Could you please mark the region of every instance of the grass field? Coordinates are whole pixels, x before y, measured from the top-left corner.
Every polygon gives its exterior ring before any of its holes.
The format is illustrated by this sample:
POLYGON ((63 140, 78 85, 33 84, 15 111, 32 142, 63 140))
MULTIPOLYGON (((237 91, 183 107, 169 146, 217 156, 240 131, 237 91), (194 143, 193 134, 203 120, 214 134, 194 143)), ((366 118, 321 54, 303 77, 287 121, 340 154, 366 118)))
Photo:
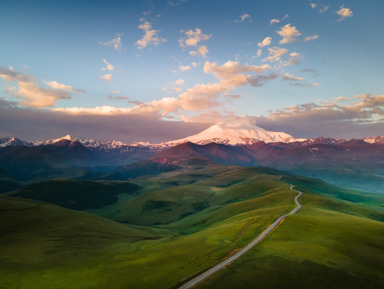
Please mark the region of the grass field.
POLYGON ((355 288, 359 285, 367 284, 366 288, 383 285, 384 243, 384 217, 383 198, 379 196, 346 191, 315 180, 291 176, 265 168, 215 167, 210 169, 166 173, 159 176, 137 178, 136 183, 142 187, 139 195, 103 208, 96 212, 113 220, 108 220, 90 213, 69 210, 49 204, 6 198, 0 199, 0 288, 150 288, 172 288, 198 273, 207 269, 238 250, 254 238, 278 217, 295 207, 294 200, 296 193, 289 190, 289 184, 293 183, 305 193, 300 199, 303 207, 298 214, 287 218, 269 237, 233 265, 201 284, 201 288, 327 288, 355 288), (126 222, 121 224, 114 220, 126 222))

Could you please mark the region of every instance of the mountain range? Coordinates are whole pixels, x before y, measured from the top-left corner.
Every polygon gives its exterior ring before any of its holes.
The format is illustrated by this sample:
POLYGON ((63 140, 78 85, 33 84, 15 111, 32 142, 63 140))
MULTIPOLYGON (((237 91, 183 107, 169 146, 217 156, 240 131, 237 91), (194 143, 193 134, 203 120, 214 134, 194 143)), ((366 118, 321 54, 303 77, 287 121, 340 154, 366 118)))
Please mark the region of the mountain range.
POLYGON ((384 179, 384 136, 379 136, 348 140, 332 138, 297 139, 283 132, 271 132, 246 122, 219 123, 196 135, 177 140, 156 144, 138 142, 132 143, 125 143, 118 141, 98 142, 92 139, 85 139, 67 135, 61 138, 42 141, 23 141, 16 138, 0 138, 0 177, 10 177, 14 179, 31 180, 37 178, 67 177, 88 178, 100 178, 101 171, 105 179, 122 179, 145 174, 155 174, 165 170, 174 170, 187 164, 200 165, 209 162, 228 165, 255 166, 265 166, 305 176, 319 178, 338 185, 374 192, 381 192, 384 179))
MULTIPOLYGON (((55 144, 63 141, 78 142, 90 150, 107 151, 124 149, 129 150, 128 147, 134 147, 147 148, 153 151, 159 151, 184 143, 189 142, 202 145, 212 143, 231 145, 251 145, 259 142, 270 143, 288 143, 294 146, 304 146, 312 144, 339 144, 347 141, 343 139, 318 137, 311 139, 298 139, 284 132, 276 132, 268 131, 247 121, 238 121, 236 122, 222 122, 214 125, 205 130, 200 133, 185 138, 163 142, 159 144, 152 144, 148 142, 137 142, 127 143, 113 140, 105 142, 99 142, 93 139, 86 139, 68 135, 56 139, 32 141, 26 141, 13 137, 0 138, 0 147, 15 146, 25 146, 29 147, 55 144)), ((360 140, 373 144, 373 143, 384 144, 384 136, 376 136, 374 137, 367 137, 360 140)))

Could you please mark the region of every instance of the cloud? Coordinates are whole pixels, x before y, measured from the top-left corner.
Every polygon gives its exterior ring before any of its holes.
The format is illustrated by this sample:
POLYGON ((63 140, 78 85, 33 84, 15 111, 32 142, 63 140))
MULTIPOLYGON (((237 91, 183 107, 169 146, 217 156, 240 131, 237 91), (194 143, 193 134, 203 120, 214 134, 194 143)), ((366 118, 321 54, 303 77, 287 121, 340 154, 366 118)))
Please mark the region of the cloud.
POLYGON ((152 24, 147 21, 143 18, 139 20, 143 23, 138 26, 138 28, 144 31, 144 34, 141 39, 136 41, 135 45, 136 45, 138 49, 144 49, 144 48, 151 44, 155 45, 159 45, 161 43, 166 41, 166 39, 158 37, 158 33, 159 31, 152 29, 152 24))
POLYGON ((310 8, 316 8, 317 6, 318 5, 314 3, 310 3, 308 4, 312 7, 310 8))
POLYGON ((194 123, 186 123, 182 121, 163 121, 160 114, 134 115, 128 115, 123 112, 108 115, 90 114, 70 114, 63 112, 39 109, 22 108, 18 107, 13 104, 0 99, 0 135, 7 136, 14 136, 26 140, 43 140, 53 138, 57 138, 67 134, 71 134, 85 138, 93 138, 99 141, 120 140, 128 143, 136 141, 148 141, 155 143, 183 138, 197 133, 207 128, 210 124, 194 123))
POLYGON ((280 23, 280 20, 278 19, 271 19, 270 22, 271 25, 275 23, 280 23))
POLYGON ((234 22, 241 23, 245 21, 247 18, 249 22, 252 22, 252 18, 251 17, 248 13, 245 13, 241 15, 239 20, 234 20, 234 22))
POLYGON ((172 83, 172 84, 181 86, 182 85, 183 85, 185 81, 184 80, 180 78, 180 79, 177 80, 172 83))
POLYGON ((320 13, 324 13, 329 9, 329 5, 322 5, 322 9, 321 7, 319 10, 320 13))
POLYGON ((188 2, 188 0, 172 0, 174 1, 168 0, 167 3, 171 6, 178 6, 180 5, 188 2))
POLYGON ((103 67, 102 70, 105 71, 107 70, 112 71, 114 70, 114 66, 109 63, 108 62, 106 59, 103 59, 103 61, 106 66, 107 67, 103 67))
POLYGON ((112 91, 110 95, 109 94, 108 99, 115 100, 129 100, 129 97, 124 96, 120 95, 120 91, 114 90, 116 91, 112 91))
POLYGON ((44 81, 44 83, 53 89, 58 90, 69 90, 69 91, 74 89, 73 87, 69 85, 61 84, 55 81, 44 81))
POLYGON ((21 98, 22 100, 21 104, 26 106, 33 107, 42 108, 55 106, 56 101, 60 99, 71 99, 71 94, 66 91, 58 91, 54 89, 45 89, 39 86, 33 82, 18 82, 18 90, 10 93, 13 97, 21 98))
POLYGON ((109 47, 113 47, 116 51, 121 52, 122 48, 121 37, 123 34, 117 34, 117 36, 113 39, 109 41, 105 42, 99 42, 99 44, 109 47))
POLYGON ((112 80, 112 74, 106 74, 104 75, 99 77, 99 79, 103 79, 109 82, 113 81, 112 80))
POLYGON ((260 57, 262 53, 262 49, 258 49, 257 52, 256 56, 259 57, 260 57))
POLYGON ((0 66, 0 77, 8 81, 14 81, 18 82, 19 81, 24 82, 28 82, 35 81, 36 79, 34 76, 22 73, 23 72, 16 71, 12 68, 14 67, 7 68, 3 67, 0 66))
POLYGON ((189 30, 184 33, 187 35, 187 38, 180 38, 179 41, 179 45, 184 48, 190 46, 197 46, 199 42, 204 41, 210 39, 212 35, 206 35, 202 33, 201 29, 197 28, 194 29, 196 30, 189 30))
POLYGON ((282 30, 277 31, 278 34, 283 37, 279 42, 281 44, 291 43, 292 42, 297 41, 296 37, 300 36, 301 34, 297 29, 295 26, 291 26, 291 24, 287 24, 280 29, 282 30))
POLYGON ((262 61, 268 61, 272 62, 279 61, 284 54, 288 53, 288 50, 284 48, 274 47, 270 48, 268 48, 269 52, 269 56, 268 57, 263 59, 262 61))
POLYGON ((305 42, 315 40, 319 38, 319 36, 317 35, 312 35, 314 36, 308 36, 304 38, 306 39, 302 40, 305 42))
POLYGON ((191 68, 191 67, 187 65, 185 66, 179 66, 179 70, 182 72, 190 70, 191 68))
POLYGON ((316 87, 321 85, 317 83, 291 83, 290 85, 294 86, 307 87, 316 87))
POLYGON ((339 10, 335 13, 341 16, 339 20, 337 21, 339 22, 343 20, 348 17, 352 17, 353 16, 353 12, 348 8, 344 8, 344 6, 341 6, 339 10))
POLYGON ((257 46, 262 48, 263 47, 269 46, 271 43, 272 38, 270 37, 266 37, 265 39, 257 44, 257 46))
POLYGON ((217 78, 221 79, 225 79, 242 73, 251 72, 255 73, 260 74, 272 68, 268 65, 256 66, 258 65, 241 65, 239 62, 229 61, 220 66, 213 62, 213 63, 206 61, 204 67, 204 72, 214 74, 217 78))
POLYGON ((298 53, 297 52, 293 52, 289 54, 290 57, 288 61, 281 64, 282 67, 286 67, 287 66, 299 64, 301 61, 302 56, 298 53))
POLYGON ((310 73, 312 77, 317 77, 318 75, 317 71, 314 69, 308 68, 304 68, 306 69, 301 69, 300 72, 310 73))
MULTIPOLYGON (((206 61, 204 67, 204 72, 215 75, 219 81, 215 83, 198 84, 188 89, 177 97, 166 97, 159 100, 154 100, 147 103, 140 103, 130 108, 117 108, 108 106, 104 106, 91 108, 78 107, 66 108, 56 108, 54 111, 70 114, 109 115, 119 114, 136 115, 144 115, 158 113, 165 117, 172 113, 179 113, 183 111, 189 111, 194 112, 207 111, 218 107, 222 107, 227 103, 228 97, 224 100, 220 99, 222 96, 229 95, 230 91, 238 87, 248 85, 256 87, 262 86, 266 82, 279 76, 275 72, 268 75, 260 75, 264 72, 270 69, 270 65, 255 66, 257 65, 242 65, 238 62, 228 61, 221 66, 213 62, 206 61)), ((178 85, 184 82, 180 79, 173 82, 173 90, 180 92, 181 90, 178 85)))
POLYGON ((203 56, 201 57, 205 58, 207 53, 209 52, 208 48, 204 45, 203 45, 199 47, 197 51, 190 51, 189 54, 193 56, 203 56))
POLYGON ((296 77, 288 73, 285 73, 282 79, 282 80, 287 81, 302 81, 305 79, 301 77, 296 77))
MULTIPOLYGON (((34 76, 26 74, 22 72, 16 71, 12 68, 8 68, 0 67, 0 78, 8 82, 16 82, 16 87, 12 86, 5 89, 5 92, 12 97, 19 99, 21 99, 21 104, 25 106, 42 108, 55 106, 57 100, 64 99, 70 99, 73 95, 69 92, 75 89, 71 86, 59 83, 55 81, 45 81, 43 82, 51 88, 46 89, 36 84, 37 80, 34 76)), ((77 92, 82 92, 81 90, 77 90, 77 92)))
POLYGON ((204 72, 215 75, 219 80, 220 82, 204 84, 198 84, 179 95, 178 103, 183 110, 190 111, 199 111, 212 109, 216 107, 220 107, 224 104, 219 99, 221 95, 228 95, 230 91, 238 87, 248 85, 248 84, 255 87, 264 85, 263 84, 267 81, 278 77, 274 73, 266 76, 262 75, 257 75, 255 76, 250 74, 246 75, 245 73, 253 73, 260 74, 270 69, 269 65, 258 66, 254 65, 241 65, 240 63, 232 61, 228 61, 222 65, 219 65, 213 62, 206 61, 204 65, 204 72))
POLYGON ((384 124, 383 120, 384 112, 384 95, 378 95, 374 96, 367 94, 359 95, 353 97, 354 102, 350 103, 350 98, 344 98, 346 104, 340 104, 344 99, 337 99, 334 101, 328 101, 324 103, 308 103, 297 105, 293 105, 280 110, 271 111, 269 115, 254 118, 257 123, 264 128, 274 130, 283 130, 297 137, 306 137, 306 138, 323 136, 328 137, 348 138, 370 136, 380 134, 384 124))

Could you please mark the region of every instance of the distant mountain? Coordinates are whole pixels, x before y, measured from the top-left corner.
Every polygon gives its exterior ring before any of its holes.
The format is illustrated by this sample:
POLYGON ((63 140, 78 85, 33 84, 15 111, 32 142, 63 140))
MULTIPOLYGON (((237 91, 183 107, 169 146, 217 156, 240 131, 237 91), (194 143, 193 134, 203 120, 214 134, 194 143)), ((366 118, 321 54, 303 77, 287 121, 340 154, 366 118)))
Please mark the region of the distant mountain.
POLYGON ((182 143, 189 142, 202 145, 212 143, 231 145, 248 145, 262 141, 266 143, 277 142, 282 142, 287 143, 299 141, 292 136, 283 132, 274 132, 268 131, 244 120, 242 121, 232 122, 228 123, 224 122, 212 126, 200 133, 189 137, 164 143, 168 147, 177 145, 182 143))
MULTIPOLYGON (((211 143, 222 144, 234 146, 251 145, 262 142, 268 144, 272 143, 287 144, 291 147, 306 146, 317 144, 340 144, 346 142, 346 140, 337 138, 321 137, 309 139, 297 139, 290 135, 284 132, 274 132, 266 130, 246 120, 238 120, 231 122, 226 122, 218 123, 199 133, 185 138, 170 141, 157 144, 152 144, 148 142, 135 142, 127 143, 113 140, 105 142, 99 142, 93 139, 85 139, 70 135, 67 135, 60 138, 41 141, 25 141, 12 137, 0 138, 0 147, 17 146, 29 146, 27 147, 46 145, 51 145, 59 142, 66 141, 73 143, 77 142, 92 151, 98 151, 122 153, 138 151, 157 152, 188 142, 203 145, 211 143)), ((372 144, 384 144, 384 136, 377 136, 375 137, 367 137, 360 140, 372 144)))
POLYGON ((0 147, 17 146, 35 146, 39 144, 41 144, 41 142, 25 141, 23 141, 17 138, 13 137, 8 137, 4 138, 0 138, 0 147))

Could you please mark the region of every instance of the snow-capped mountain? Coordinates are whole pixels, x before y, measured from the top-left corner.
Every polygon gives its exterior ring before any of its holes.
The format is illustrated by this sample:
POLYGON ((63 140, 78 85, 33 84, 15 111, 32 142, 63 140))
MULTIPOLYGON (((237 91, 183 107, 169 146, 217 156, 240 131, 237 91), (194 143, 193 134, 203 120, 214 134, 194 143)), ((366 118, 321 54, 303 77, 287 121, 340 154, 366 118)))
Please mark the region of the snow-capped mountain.
POLYGON ((384 144, 384 136, 377 136, 375 137, 367 137, 363 139, 365 142, 373 144, 372 143, 384 144))
POLYGON ((276 132, 268 131, 246 121, 228 122, 219 123, 212 126, 200 133, 189 137, 164 143, 165 146, 170 147, 183 143, 188 142, 199 144, 203 144, 214 143, 230 145, 248 145, 262 141, 266 143, 279 142, 289 143, 299 141, 304 141, 301 139, 296 139, 292 136, 283 132, 276 132))
POLYGON ((38 141, 23 141, 17 138, 13 137, 9 137, 5 138, 0 138, 0 147, 17 146, 26 146, 31 147, 29 146, 34 146, 42 144, 42 142, 38 141))
POLYGON ((85 139, 72 136, 68 134, 68 135, 65 136, 60 138, 48 140, 42 143, 45 145, 54 144, 64 140, 72 142, 76 142, 76 141, 89 148, 96 148, 100 146, 102 144, 92 139, 85 139))
MULTIPOLYGON (((347 141, 343 139, 318 137, 311 139, 297 139, 290 135, 284 132, 274 132, 266 130, 244 119, 218 123, 199 133, 185 138, 170 141, 157 144, 152 144, 148 142, 138 142, 126 143, 114 140, 105 142, 99 142, 93 139, 86 139, 73 136, 69 134, 60 138, 43 141, 23 141, 14 137, 10 138, 0 138, 0 147, 17 146, 25 146, 30 147, 42 145, 52 145, 60 142, 79 143, 85 147, 92 151, 119 152, 128 152, 142 150, 155 152, 160 151, 188 142, 203 145, 211 143, 222 144, 235 146, 242 145, 251 145, 256 143, 263 142, 267 144, 272 143, 282 143, 291 144, 291 146, 308 146, 316 144, 340 144, 347 141)), ((384 136, 377 136, 375 137, 367 137, 361 140, 367 143, 374 144, 384 144, 384 136)))

